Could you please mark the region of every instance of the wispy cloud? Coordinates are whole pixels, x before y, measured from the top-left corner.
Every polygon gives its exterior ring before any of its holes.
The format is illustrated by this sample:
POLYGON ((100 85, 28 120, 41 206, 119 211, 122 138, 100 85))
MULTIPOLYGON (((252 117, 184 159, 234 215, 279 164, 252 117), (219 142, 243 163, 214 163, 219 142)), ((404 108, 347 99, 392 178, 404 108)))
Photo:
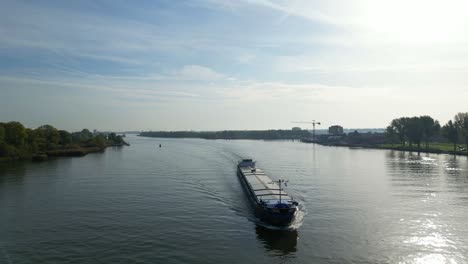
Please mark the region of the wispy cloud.
POLYGON ((346 25, 347 23, 338 17, 334 17, 320 11, 318 2, 313 3, 310 1, 281 1, 259 0, 246 0, 247 3, 251 4, 265 7, 282 12, 283 14, 281 20, 285 19, 289 16, 297 16, 314 22, 318 22, 325 23, 333 25, 346 25))
POLYGON ((388 57, 375 61, 371 60, 367 57, 362 56, 360 61, 354 57, 338 56, 328 56, 324 58, 323 56, 315 56, 306 55, 302 56, 278 56, 275 62, 275 69, 281 72, 285 72, 324 73, 328 74, 333 73, 350 73, 357 72, 362 73, 389 72, 422 73, 460 72, 464 72, 468 73, 468 63, 458 60, 442 59, 415 59, 416 55, 413 58, 409 57, 397 58, 399 57, 388 57))
POLYGON ((226 79, 227 77, 226 75, 219 73, 207 67, 202 66, 198 65, 187 65, 182 68, 182 69, 172 72, 172 74, 168 77, 178 80, 184 80, 188 81, 192 80, 211 81, 226 79))
POLYGON ((237 61, 242 64, 247 64, 251 62, 255 59, 256 56, 253 54, 241 54, 241 55, 237 57, 237 61))
POLYGON ((80 12, 74 10, 40 6, 36 3, 7 2, 0 11, 0 50, 7 52, 12 49, 32 49, 50 51, 72 56, 85 57, 97 60, 132 64, 146 62, 152 57, 161 53, 183 56, 199 50, 209 50, 215 48, 217 40, 208 34, 193 30, 180 28, 177 32, 159 24, 122 17, 99 14, 80 12))
POLYGON ((90 91, 108 92, 108 98, 115 98, 154 99, 165 100, 169 99, 175 101, 179 100, 196 99, 203 99, 210 100, 215 94, 210 91, 211 87, 205 83, 207 82, 226 83, 230 83, 234 78, 199 65, 186 65, 180 69, 157 74, 138 76, 133 75, 129 76, 117 76, 92 74, 84 72, 77 72, 73 75, 68 74, 64 76, 51 77, 35 76, 0 76, 0 82, 9 83, 20 83, 33 87, 37 85, 43 87, 52 86, 64 89, 82 89, 90 91))
MULTIPOLYGON (((463 104, 462 99, 466 92, 468 68, 468 20, 464 13, 468 4, 459 0, 437 1, 416 1, 330 0, 308 1, 254 0, 224 1, 218 0, 174 1, 163 4, 159 2, 118 2, 107 0, 96 2, 67 2, 47 1, 3 1, 0 13, 0 90, 15 94, 11 87, 20 87, 31 92, 41 88, 43 100, 60 97, 65 101, 67 96, 77 96, 83 99, 77 105, 95 100, 95 110, 99 110, 101 102, 110 108, 133 112, 141 106, 151 108, 151 113, 171 111, 192 116, 179 123, 191 122, 195 118, 193 109, 203 109, 204 113, 227 113, 233 117, 239 115, 239 105, 246 105, 261 118, 268 114, 270 124, 274 124, 277 116, 307 112, 329 115, 332 107, 337 118, 342 114, 355 121, 367 119, 351 116, 349 109, 369 110, 373 107, 388 107, 386 115, 392 115, 396 104, 401 105, 400 109, 416 112, 431 108, 428 103, 451 102, 450 94, 457 94, 456 103, 445 107, 451 109, 463 104)), ((16 106, 10 103, 9 113, 15 113, 16 106)), ((8 103, 6 97, 0 97, 0 103, 8 103)), ((8 112, 0 107, 0 113, 8 112)))

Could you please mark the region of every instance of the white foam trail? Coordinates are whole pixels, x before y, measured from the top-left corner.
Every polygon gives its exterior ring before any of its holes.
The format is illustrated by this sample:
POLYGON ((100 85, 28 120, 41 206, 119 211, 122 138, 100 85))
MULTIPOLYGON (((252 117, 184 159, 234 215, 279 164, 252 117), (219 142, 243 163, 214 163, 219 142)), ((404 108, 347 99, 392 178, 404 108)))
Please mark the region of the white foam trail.
POLYGON ((261 226, 262 226, 271 230, 275 230, 292 231, 298 229, 301 225, 302 227, 303 220, 306 214, 306 213, 305 209, 300 207, 292 223, 288 226, 275 226, 261 221, 260 219, 256 218, 256 223, 261 226))

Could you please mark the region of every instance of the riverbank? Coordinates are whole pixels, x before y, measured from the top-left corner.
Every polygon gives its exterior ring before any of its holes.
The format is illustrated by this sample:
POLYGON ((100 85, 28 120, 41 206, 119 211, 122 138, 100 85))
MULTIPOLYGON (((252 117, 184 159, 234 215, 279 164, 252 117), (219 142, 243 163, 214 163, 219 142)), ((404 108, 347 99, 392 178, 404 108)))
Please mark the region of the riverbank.
POLYGON ((126 135, 118 135, 112 132, 91 132, 87 129, 71 133, 64 130, 59 130, 50 125, 44 125, 34 129, 24 127, 20 122, 13 121, 5 123, 0 123, 0 161, 19 160, 30 160, 39 161, 46 160, 50 157, 64 157, 83 156, 89 153, 102 152, 106 147, 130 145, 123 139, 126 135))
POLYGON ((137 136, 148 137, 171 138, 191 138, 214 139, 224 139, 228 140, 233 139, 241 139, 264 140, 284 140, 299 139, 309 137, 310 133, 306 130, 302 130, 298 129, 292 130, 270 129, 272 130, 236 130, 214 131, 196 132, 198 131, 152 131, 142 132, 137 136))
POLYGON ((430 148, 421 148, 413 147, 398 145, 383 144, 377 145, 359 144, 339 143, 326 143, 317 141, 316 143, 320 145, 327 146, 347 147, 354 148, 380 149, 387 150, 392 150, 410 152, 426 153, 441 154, 448 154, 453 155, 468 156, 468 151, 455 151, 447 149, 448 144, 438 143, 433 144, 428 147, 430 148))
POLYGON ((109 147, 116 147, 131 146, 126 142, 123 143, 115 144, 109 144, 105 146, 101 147, 93 146, 88 146, 69 148, 65 148, 49 150, 23 156, 13 157, 0 157, 0 162, 6 162, 23 160, 26 161, 45 161, 50 158, 65 157, 82 157, 88 155, 86 154, 103 152, 109 147))

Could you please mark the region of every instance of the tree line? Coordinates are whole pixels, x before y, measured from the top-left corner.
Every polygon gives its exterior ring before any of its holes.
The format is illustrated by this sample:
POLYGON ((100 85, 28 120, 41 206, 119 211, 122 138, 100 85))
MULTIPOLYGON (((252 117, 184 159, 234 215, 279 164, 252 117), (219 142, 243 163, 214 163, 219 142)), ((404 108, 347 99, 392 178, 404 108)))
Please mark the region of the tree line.
POLYGON ((71 149, 91 147, 105 148, 110 145, 120 145, 125 144, 123 137, 114 133, 106 134, 94 134, 87 129, 71 133, 67 131, 57 129, 50 125, 43 125, 35 129, 27 128, 23 126, 20 122, 14 122, 0 123, 0 157, 7 158, 27 158, 37 153, 46 153, 44 152, 60 149, 71 149))
POLYGON ((401 117, 392 120, 390 124, 386 129, 386 134, 390 144, 399 143, 405 147, 407 143, 409 148, 411 148, 416 145, 419 150, 424 142, 426 149, 429 148, 429 142, 436 142, 444 139, 453 144, 454 151, 457 151, 457 145, 460 143, 465 143, 468 150, 468 113, 459 113, 454 116, 453 120, 449 120, 445 125, 441 126, 438 121, 429 116, 401 117))
POLYGON ((192 138, 215 139, 259 139, 266 140, 289 139, 300 139, 309 137, 312 135, 306 130, 300 130, 242 130, 202 132, 190 131, 152 131, 142 132, 138 135, 148 137, 175 138, 192 138))

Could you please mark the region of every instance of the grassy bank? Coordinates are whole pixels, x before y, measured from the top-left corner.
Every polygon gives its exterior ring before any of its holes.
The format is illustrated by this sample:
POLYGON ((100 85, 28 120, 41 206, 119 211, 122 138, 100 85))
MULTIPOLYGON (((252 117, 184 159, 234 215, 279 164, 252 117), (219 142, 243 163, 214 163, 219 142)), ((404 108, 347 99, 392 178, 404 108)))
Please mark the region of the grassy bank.
POLYGON ((12 157, 0 157, 0 162, 8 162, 17 160, 21 160, 44 161, 50 159, 48 158, 63 157, 82 157, 88 155, 86 154, 104 152, 107 147, 116 147, 127 146, 130 144, 126 143, 124 144, 110 144, 102 147, 94 146, 80 147, 82 146, 76 146, 72 148, 66 148, 54 149, 27 155, 12 157))
POLYGON ((62 157, 60 156, 67 157, 71 157, 84 156, 90 153, 101 152, 105 151, 105 147, 78 147, 80 148, 70 149, 60 149, 47 151, 45 154, 49 157, 62 157))
POLYGON ((299 139, 312 136, 307 130, 237 130, 213 131, 204 132, 190 131, 153 131, 141 132, 138 136, 147 137, 172 138, 191 138, 214 139, 242 139, 265 140, 299 139))
POLYGON ((456 151, 454 151, 454 149, 453 144, 447 143, 430 143, 427 147, 422 145, 421 148, 417 148, 417 146, 413 146, 398 144, 384 144, 376 146, 377 148, 397 150, 404 151, 418 152, 435 153, 451 154, 468 156, 468 151, 466 150, 458 150, 458 146, 456 151))
POLYGON ((461 151, 461 150, 454 151, 453 144, 447 143, 433 143, 429 144, 427 149, 425 145, 421 145, 421 149, 413 145, 413 146, 398 144, 353 144, 341 142, 337 143, 330 143, 318 142, 316 143, 325 146, 351 147, 367 148, 372 149, 383 149, 403 151, 414 152, 432 153, 439 154, 446 154, 457 155, 468 156, 468 151, 466 150, 461 151))

